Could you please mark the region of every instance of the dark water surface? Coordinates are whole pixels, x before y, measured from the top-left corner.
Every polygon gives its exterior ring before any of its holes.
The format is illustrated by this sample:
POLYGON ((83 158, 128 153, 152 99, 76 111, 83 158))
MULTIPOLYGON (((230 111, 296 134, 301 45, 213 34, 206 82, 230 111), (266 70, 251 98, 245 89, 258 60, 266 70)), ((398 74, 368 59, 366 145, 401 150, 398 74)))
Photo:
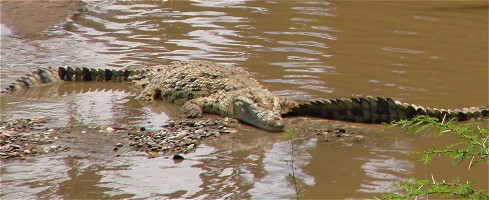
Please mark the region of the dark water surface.
MULTIPOLYGON (((205 60, 245 67, 263 84, 276 94, 299 99, 328 98, 359 96, 385 96, 420 105, 443 108, 458 108, 488 103, 488 3, 484 1, 415 2, 393 1, 360 2, 348 1, 216 1, 212 0, 176 1, 83 1, 82 12, 35 36, 23 38, 1 32, 1 87, 39 66, 77 66, 123 68, 143 68, 165 64, 179 60, 205 60)), ((207 142, 180 164, 164 157, 148 159, 145 154, 128 151, 116 158, 111 145, 125 140, 124 136, 72 133, 77 140, 70 152, 19 161, 1 163, 1 199, 50 198, 217 198, 290 199, 295 193, 286 177, 292 171, 287 162, 290 158, 290 146, 278 133, 267 133, 244 125, 236 135, 207 142)), ((365 136, 363 142, 346 142, 328 143, 317 137, 307 137, 299 142, 301 156, 294 158, 299 166, 296 172, 304 181, 307 192, 303 198, 371 198, 396 189, 391 186, 410 177, 452 181, 454 177, 477 182, 476 187, 488 189, 488 169, 485 163, 467 171, 467 164, 451 168, 449 160, 441 158, 427 166, 406 155, 413 151, 422 151, 435 145, 444 146, 453 139, 404 135, 401 130, 381 131, 381 126, 345 123, 322 120, 317 122, 305 119, 288 119, 289 126, 319 127, 323 124, 336 124, 360 127, 365 136)), ((27 91, 15 96, 0 96, 2 117, 45 117, 60 118, 53 124, 60 126, 76 123, 91 125, 137 125, 157 128, 178 114, 178 108, 172 105, 155 105, 133 100, 139 90, 127 84, 97 83, 71 83, 27 91)))

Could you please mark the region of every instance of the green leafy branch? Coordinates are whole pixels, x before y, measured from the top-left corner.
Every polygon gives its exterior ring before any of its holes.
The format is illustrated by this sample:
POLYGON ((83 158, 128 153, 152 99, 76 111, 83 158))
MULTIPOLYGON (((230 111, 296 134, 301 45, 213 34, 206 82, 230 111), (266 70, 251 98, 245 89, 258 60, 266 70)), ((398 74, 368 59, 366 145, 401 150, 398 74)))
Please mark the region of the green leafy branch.
POLYGON ((457 165, 467 160, 470 160, 469 168, 482 161, 489 163, 489 130, 474 126, 480 123, 458 123, 455 117, 445 122, 444 121, 440 122, 438 118, 433 118, 425 116, 418 116, 410 120, 403 120, 394 122, 386 128, 390 128, 396 126, 401 126, 409 133, 417 134, 424 130, 430 130, 434 128, 437 130, 436 136, 447 135, 454 135, 463 141, 447 145, 448 146, 442 148, 434 147, 429 150, 422 152, 415 152, 411 153, 421 155, 420 161, 426 164, 430 162, 435 155, 441 155, 443 154, 448 156, 454 160, 453 164, 457 165))
POLYGON ((489 199, 489 194, 487 194, 482 190, 475 190, 471 188, 474 183, 473 182, 461 183, 458 178, 453 181, 448 183, 444 181, 440 182, 437 182, 433 179, 432 181, 428 180, 407 181, 398 185, 406 189, 406 194, 398 194, 392 193, 383 195, 383 199, 410 199, 415 198, 421 196, 434 196, 438 198, 444 198, 483 199, 489 199))
MULTIPOLYGON (((439 119, 426 116, 418 116, 410 120, 403 120, 391 123, 387 128, 391 128, 395 126, 402 126, 406 132, 417 134, 423 131, 429 132, 432 129, 436 129, 436 136, 447 135, 453 135, 462 141, 450 144, 443 148, 435 147, 423 152, 414 152, 410 155, 420 155, 420 160, 425 164, 431 163, 433 156, 445 155, 449 156, 453 161, 453 165, 457 165, 465 161, 470 160, 469 169, 478 163, 483 162, 489 163, 489 130, 475 126, 480 123, 458 123, 456 118, 452 118, 446 122, 444 118, 440 123, 439 119)), ((478 190, 472 189, 473 182, 460 183, 458 178, 451 182, 447 183, 445 181, 437 182, 432 177, 432 180, 415 180, 405 181, 397 186, 406 190, 406 194, 399 194, 391 193, 383 195, 383 199, 409 199, 420 196, 432 196, 442 198, 458 198, 481 199, 489 199, 489 193, 485 193, 484 190, 478 190)))

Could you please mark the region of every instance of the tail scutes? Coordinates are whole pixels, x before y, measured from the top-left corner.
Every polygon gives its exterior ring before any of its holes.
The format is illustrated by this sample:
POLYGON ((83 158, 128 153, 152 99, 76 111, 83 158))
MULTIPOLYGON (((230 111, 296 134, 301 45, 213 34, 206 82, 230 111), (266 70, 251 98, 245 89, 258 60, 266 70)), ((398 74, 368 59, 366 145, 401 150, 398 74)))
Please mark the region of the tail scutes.
POLYGON ((440 119, 457 117, 461 121, 482 118, 489 118, 489 105, 459 109, 441 109, 424 107, 405 103, 389 98, 381 97, 374 97, 368 96, 366 97, 343 98, 333 99, 319 99, 297 105, 288 113, 284 116, 307 116, 354 122, 373 123, 378 123, 396 121, 406 119, 411 119, 419 115, 426 115, 431 117, 435 117, 440 119))
POLYGON ((60 67, 57 69, 51 68, 53 67, 40 68, 18 79, 13 83, 10 84, 3 93, 7 93, 15 91, 40 85, 48 84, 65 81, 117 81, 121 82, 123 81, 130 82, 134 80, 140 80, 144 78, 146 74, 149 70, 131 70, 125 69, 121 70, 111 69, 91 68, 83 67, 72 67, 68 66, 66 67, 60 67))

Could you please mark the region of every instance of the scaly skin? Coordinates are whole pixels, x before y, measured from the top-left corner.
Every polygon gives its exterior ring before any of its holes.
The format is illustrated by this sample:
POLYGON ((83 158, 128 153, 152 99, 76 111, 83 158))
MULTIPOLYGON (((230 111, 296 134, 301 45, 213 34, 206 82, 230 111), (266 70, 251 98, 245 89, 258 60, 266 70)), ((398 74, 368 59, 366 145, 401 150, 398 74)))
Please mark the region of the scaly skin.
POLYGON ((287 98, 277 97, 257 82, 248 72, 241 68, 221 66, 213 63, 195 61, 197 62, 175 62, 170 65, 146 70, 121 70, 61 67, 57 69, 47 68, 39 69, 21 78, 7 88, 7 93, 42 84, 47 84, 65 81, 122 81, 131 82, 142 86, 143 90, 136 98, 140 100, 147 101, 159 99, 179 104, 183 104, 182 111, 186 117, 201 117, 202 113, 216 114, 225 117, 232 117, 244 122, 269 131, 282 131, 284 127, 282 116, 312 116, 338 120, 369 123, 379 123, 411 118, 422 114, 439 118, 456 117, 460 120, 467 120, 489 117, 489 109, 487 105, 456 110, 448 110, 432 108, 425 108, 411 104, 402 103, 389 98, 379 97, 374 97, 343 99, 322 99, 300 104, 287 98))
POLYGON ((56 70, 51 68, 40 69, 21 78, 7 88, 7 92, 12 92, 20 89, 32 87, 41 84, 46 84, 64 81, 128 81, 143 86, 143 91, 136 98, 140 100, 149 101, 156 99, 160 99, 178 104, 183 104, 182 111, 186 117, 201 117, 203 113, 215 114, 225 117, 231 117, 260 128, 270 131, 283 131, 284 123, 281 114, 289 112, 296 103, 288 99, 277 97, 261 85, 247 72, 241 68, 221 66, 213 63, 195 61, 197 62, 175 62, 168 66, 146 70, 116 70, 61 67, 56 70))
POLYGON ((369 123, 378 123, 395 121, 407 119, 411 119, 416 116, 421 115, 425 115, 438 118, 441 120, 445 119, 447 120, 457 116, 459 121, 464 121, 474 119, 489 118, 489 105, 481 105, 477 107, 464 108, 460 109, 448 109, 426 108, 412 104, 403 103, 399 101, 389 98, 368 96, 348 99, 344 98, 338 99, 324 99, 314 100, 307 103, 303 103, 293 108, 291 112, 287 113, 286 116, 308 116, 325 118, 346 121, 369 123))
POLYGON ((160 70, 154 70, 145 78, 135 83, 137 84, 144 85, 144 89, 137 99, 144 100, 161 99, 179 104, 183 103, 182 110, 187 117, 200 117, 203 113, 216 114, 222 116, 231 117, 263 129, 270 131, 281 131, 284 126, 281 116, 282 112, 288 112, 290 106, 285 104, 286 100, 277 97, 261 85, 246 71, 241 68, 235 67, 231 68, 206 62, 192 62, 184 63, 176 62, 160 70))

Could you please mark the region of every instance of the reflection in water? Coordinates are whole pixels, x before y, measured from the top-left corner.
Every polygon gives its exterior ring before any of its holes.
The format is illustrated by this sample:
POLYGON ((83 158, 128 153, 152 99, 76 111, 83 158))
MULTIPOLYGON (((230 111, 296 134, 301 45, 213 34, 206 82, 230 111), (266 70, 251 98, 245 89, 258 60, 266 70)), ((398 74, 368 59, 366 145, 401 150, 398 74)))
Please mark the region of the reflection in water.
POLYGON ((100 172, 103 177, 97 185, 110 188, 118 188, 115 190, 108 191, 105 193, 111 196, 126 194, 133 194, 130 198, 161 198, 165 197, 176 198, 188 198, 200 191, 202 182, 199 176, 205 171, 196 166, 202 162, 201 158, 206 157, 215 150, 213 148, 205 147, 201 147, 194 153, 185 155, 188 159, 176 165, 173 160, 168 158, 161 158, 149 159, 145 157, 127 157, 123 159, 119 159, 110 164, 108 168, 100 172))
MULTIPOLYGON (((392 1, 370 2, 340 1, 223 1, 206 0, 184 1, 121 1, 109 0, 91 1, 83 0, 83 11, 67 21, 64 25, 45 31, 43 37, 23 39, 1 33, 0 87, 39 66, 75 66, 125 68, 143 68, 165 64, 175 60, 200 59, 246 67, 261 82, 278 95, 301 99, 360 96, 386 96, 426 106, 439 107, 466 107, 487 103, 488 79, 487 56, 487 2, 406 2, 392 1)), ((196 153, 187 155, 189 159, 177 164, 165 158, 147 159, 140 154, 126 153, 116 158, 109 144, 115 141, 125 142, 123 135, 91 135, 72 133, 69 138, 74 147, 67 155, 49 156, 21 161, 2 163, 2 198, 163 198, 266 198, 272 196, 278 198, 289 198, 294 192, 285 178, 290 172, 288 146, 278 135, 261 132, 243 125, 238 133, 229 138, 209 142, 208 146, 202 145, 196 153), (88 196, 81 196, 80 191, 87 192, 88 196)), ((395 182, 410 177, 426 178, 431 173, 438 173, 434 177, 452 177, 458 174, 476 182, 485 181, 487 169, 448 169, 439 165, 425 166, 404 157, 409 152, 444 142, 439 140, 407 136, 395 131, 380 135, 365 126, 365 142, 345 145, 318 140, 306 139, 300 155, 298 172, 308 186, 305 198, 368 198, 393 189, 389 187, 395 182)), ((134 101, 134 96, 138 91, 124 84, 98 83, 72 83, 25 91, 17 96, 0 96, 2 116, 25 117, 56 117, 58 124, 136 125, 157 128, 171 118, 178 117, 178 106, 134 101)), ((323 121, 318 127, 335 122, 323 121)))
POLYGON ((371 146, 367 147, 370 151, 370 155, 366 157, 357 158, 366 162, 360 167, 365 171, 365 175, 370 178, 362 183, 357 191, 371 193, 393 192, 397 191, 395 185, 407 178, 404 177, 411 175, 414 170, 414 164, 404 158, 410 153, 412 148, 409 144, 413 142, 407 139, 402 141, 397 140, 387 146, 377 147, 379 146, 371 146))
POLYGON ((12 35, 12 31, 5 26, 5 25, 0 23, 0 36, 10 36, 12 35))
MULTIPOLYGON (((14 96, 0 96, 2 115, 18 118, 44 117, 56 120, 51 121, 51 125, 58 126, 66 126, 79 124, 86 125, 130 125, 145 126, 149 128, 157 128, 167 122, 171 116, 177 115, 174 108, 151 110, 151 107, 142 107, 141 102, 135 99, 138 89, 133 88, 128 85, 112 82, 101 83, 91 82, 80 83, 74 82, 50 85, 38 88, 18 91, 14 96)), ((162 102, 158 102, 160 108, 164 108, 166 104, 162 102)))
POLYGON ((311 186, 315 184, 314 177, 311 176, 303 172, 302 167, 306 165, 312 158, 307 151, 310 148, 314 148, 317 141, 314 140, 310 141, 306 141, 302 144, 297 144, 295 151, 296 155, 294 158, 291 157, 291 148, 292 148, 288 142, 279 142, 274 144, 272 149, 264 154, 265 157, 263 161, 264 168, 267 173, 267 175, 261 179, 257 180, 254 184, 254 188, 249 192, 253 196, 264 196, 274 198, 281 198, 279 199, 289 198, 295 196, 295 191, 290 189, 293 187, 292 183, 288 181, 288 177, 292 172, 291 159, 293 159, 295 164, 294 167, 297 167, 294 172, 296 177, 303 181, 305 185, 311 186))
POLYGON ((70 169, 65 165, 62 160, 49 158, 49 157, 38 158, 37 162, 15 162, 14 166, 10 166, 6 163, 2 162, 1 175, 1 193, 3 199, 32 199, 35 194, 50 191, 51 193, 57 189, 51 186, 70 179, 66 176, 66 172, 70 169), (46 167, 47 164, 50 167, 46 167))

